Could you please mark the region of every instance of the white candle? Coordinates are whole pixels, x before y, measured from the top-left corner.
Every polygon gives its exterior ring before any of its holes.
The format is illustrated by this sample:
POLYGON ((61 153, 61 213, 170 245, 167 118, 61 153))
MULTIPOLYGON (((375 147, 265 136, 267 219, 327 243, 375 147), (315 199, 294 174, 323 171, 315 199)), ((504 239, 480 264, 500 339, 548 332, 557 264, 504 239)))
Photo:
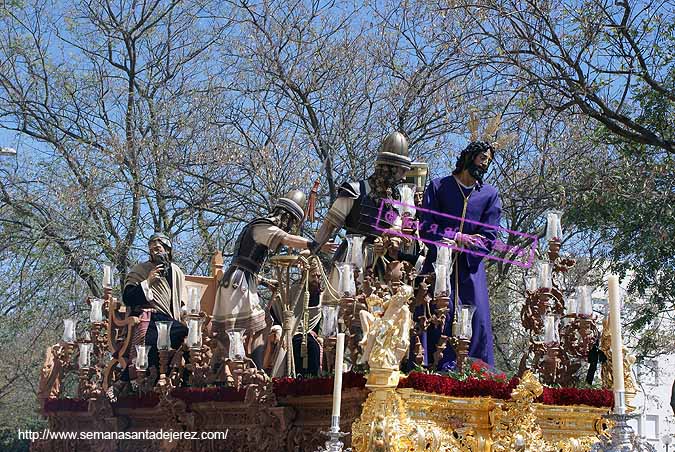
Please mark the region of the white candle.
POLYGON ((557 239, 562 240, 562 230, 561 225, 560 216, 558 212, 549 212, 547 215, 547 220, 546 235, 545 239, 547 243, 550 239, 557 239))
POLYGON ((156 321, 156 326, 158 334, 157 346, 159 350, 166 350, 170 349, 170 332, 172 324, 170 321, 156 321))
POLYGON ((537 278, 533 276, 527 279, 526 284, 526 290, 530 292, 536 292, 537 290, 537 278))
POLYGON ((460 327, 461 334, 460 335, 461 337, 469 339, 472 337, 472 320, 475 310, 475 306, 461 306, 460 327))
POLYGON ((566 315, 573 315, 577 314, 577 298, 573 297, 569 297, 567 300, 566 309, 566 315))
POLYGON ((452 252, 451 248, 445 246, 437 245, 437 253, 436 264, 441 264, 446 266, 446 268, 450 266, 450 262, 452 257, 452 252))
POLYGON ((363 244, 365 237, 363 236, 347 236, 348 244, 347 262, 351 264, 356 268, 361 269, 363 268, 363 244))
POLYGON ((438 296, 447 293, 447 268, 444 264, 440 264, 434 263, 433 265, 435 269, 435 277, 434 292, 434 296, 438 296))
POLYGON ((558 337, 557 331, 555 323, 555 315, 547 314, 544 319, 544 344, 550 344, 559 342, 558 337))
POLYGON ((148 366, 148 355, 149 349, 144 345, 136 345, 137 354, 135 364, 136 369, 141 370, 146 370, 148 366))
POLYGON ((541 262, 539 269, 539 288, 550 289, 552 288, 552 280, 551 273, 550 264, 546 262, 541 262))
POLYGON ((338 307, 330 305, 323 305, 322 308, 322 337, 335 337, 338 331, 337 327, 338 317, 338 307))
POLYGON ((591 292, 589 286, 578 286, 576 290, 577 300, 577 311, 579 315, 589 317, 593 315, 592 301, 591 292))
POLYGON ((610 311, 609 315, 611 339, 611 347, 613 374, 613 388, 615 392, 622 392, 625 390, 624 385, 623 352, 622 354, 622 335, 620 305, 619 279, 617 275, 610 275, 608 278, 608 294, 610 311))
POLYGON ((339 278, 338 287, 339 295, 343 297, 350 297, 356 295, 356 290, 353 270, 351 264, 347 263, 343 263, 337 265, 339 273, 339 278))
POLYGON ((79 350, 78 365, 80 369, 86 369, 91 367, 91 361, 90 356, 93 344, 89 343, 80 343, 79 346, 79 350))
POLYGON ((345 334, 340 332, 337 336, 336 348, 335 365, 334 390, 333 395, 332 418, 335 419, 339 418, 341 406, 341 388, 342 384, 343 362, 345 334))
POLYGON ((194 314, 200 312, 199 299, 200 297, 197 288, 193 287, 188 287, 188 312, 194 314))
POLYGON ((103 287, 106 288, 112 288, 112 270, 110 265, 104 265, 103 268, 103 287))
POLYGON ((200 324, 200 320, 191 319, 188 323, 188 347, 193 348, 201 348, 200 324))
POLYGON ((76 340, 76 320, 72 319, 64 319, 64 328, 63 341, 67 343, 74 343, 76 340))
POLYGON ((93 323, 99 323, 103 321, 103 313, 102 308, 104 301, 103 299, 95 298, 91 300, 90 321, 93 323))

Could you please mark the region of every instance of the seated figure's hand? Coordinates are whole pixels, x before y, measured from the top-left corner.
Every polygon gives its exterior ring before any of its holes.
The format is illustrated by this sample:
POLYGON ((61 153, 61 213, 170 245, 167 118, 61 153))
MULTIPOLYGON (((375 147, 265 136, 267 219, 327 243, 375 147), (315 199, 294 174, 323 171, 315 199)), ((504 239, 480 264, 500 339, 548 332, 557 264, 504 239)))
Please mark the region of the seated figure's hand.
POLYGON ((140 324, 141 322, 141 321, 140 317, 135 316, 131 316, 130 318, 133 322, 134 327, 135 326, 140 324))
POLYGON ((162 272, 163 272, 164 268, 163 264, 157 264, 149 273, 147 279, 149 285, 151 285, 158 279, 162 272))

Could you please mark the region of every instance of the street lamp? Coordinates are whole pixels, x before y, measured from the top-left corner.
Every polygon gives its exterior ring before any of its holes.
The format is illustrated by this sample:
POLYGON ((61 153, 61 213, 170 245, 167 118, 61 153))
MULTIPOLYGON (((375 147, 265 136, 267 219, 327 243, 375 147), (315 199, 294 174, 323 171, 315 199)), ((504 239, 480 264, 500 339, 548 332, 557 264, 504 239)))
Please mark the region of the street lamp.
POLYGON ((666 448, 666 452, 670 451, 669 450, 669 446, 673 441, 673 437, 669 434, 665 435, 661 438, 661 439, 664 444, 666 448))
POLYGON ((1 148, 0 149, 0 156, 15 156, 17 153, 16 149, 7 147, 3 147, 1 148))

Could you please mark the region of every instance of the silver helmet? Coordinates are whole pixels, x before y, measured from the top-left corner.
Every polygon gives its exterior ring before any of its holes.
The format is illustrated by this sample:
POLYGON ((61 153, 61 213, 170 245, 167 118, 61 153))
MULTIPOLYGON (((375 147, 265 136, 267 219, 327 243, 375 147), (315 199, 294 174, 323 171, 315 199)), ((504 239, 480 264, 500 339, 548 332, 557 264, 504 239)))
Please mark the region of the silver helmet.
POLYGON ((375 164, 378 165, 383 164, 404 168, 407 170, 411 168, 411 161, 409 157, 408 146, 408 139, 400 132, 392 132, 383 141, 379 150, 375 164))
POLYGON ((302 221, 304 217, 304 209, 306 201, 306 196, 301 190, 292 190, 287 193, 286 197, 279 198, 275 205, 275 209, 279 208, 288 212, 299 221, 302 221))

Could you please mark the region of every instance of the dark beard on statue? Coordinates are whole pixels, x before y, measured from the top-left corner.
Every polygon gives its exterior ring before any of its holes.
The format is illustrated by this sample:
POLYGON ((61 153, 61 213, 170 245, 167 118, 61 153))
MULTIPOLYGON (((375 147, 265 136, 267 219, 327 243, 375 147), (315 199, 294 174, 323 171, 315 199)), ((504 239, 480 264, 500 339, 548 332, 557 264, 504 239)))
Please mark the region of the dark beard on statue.
POLYGON ((483 169, 471 162, 467 169, 469 173, 473 178, 477 180, 479 186, 483 186, 483 180, 486 173, 486 170, 483 169))
POLYGON ((161 276, 168 277, 171 271, 171 261, 170 257, 168 253, 161 253, 151 256, 151 261, 156 265, 160 264, 164 266, 164 270, 161 276))
POLYGON ((368 180, 371 190, 369 196, 373 199, 399 199, 396 187, 400 182, 395 173, 396 169, 392 167, 384 165, 380 167, 377 167, 375 173, 368 178, 368 180))
POLYGON ((282 212, 278 217, 278 221, 275 222, 277 226, 285 232, 290 233, 292 232, 295 225, 295 218, 286 212, 282 212))

